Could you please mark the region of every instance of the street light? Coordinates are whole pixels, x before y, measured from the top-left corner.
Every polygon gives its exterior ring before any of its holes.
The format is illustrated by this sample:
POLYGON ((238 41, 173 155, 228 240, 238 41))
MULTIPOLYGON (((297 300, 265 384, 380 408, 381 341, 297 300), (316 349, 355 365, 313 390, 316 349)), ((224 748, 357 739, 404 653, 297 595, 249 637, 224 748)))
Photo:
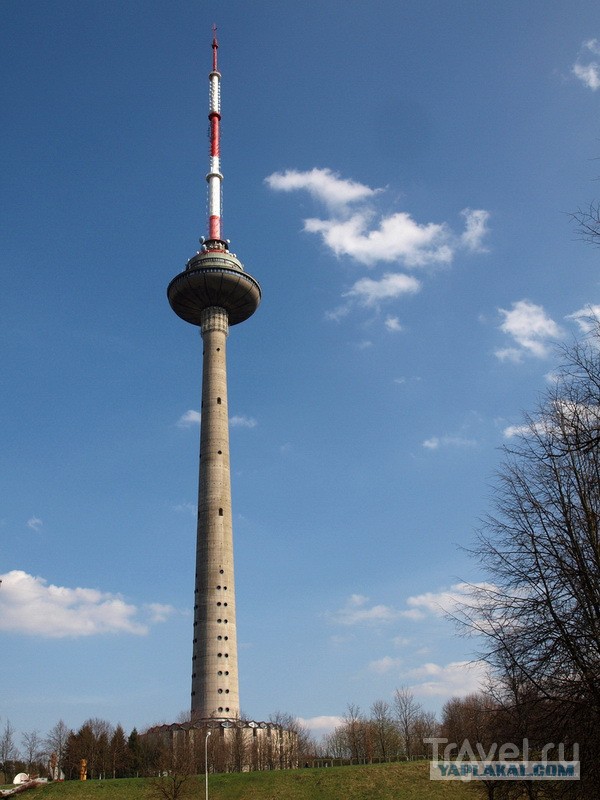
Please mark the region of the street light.
POLYGON ((206 733, 205 740, 205 796, 206 800, 208 800, 209 795, 208 794, 208 739, 212 733, 210 730, 206 733))

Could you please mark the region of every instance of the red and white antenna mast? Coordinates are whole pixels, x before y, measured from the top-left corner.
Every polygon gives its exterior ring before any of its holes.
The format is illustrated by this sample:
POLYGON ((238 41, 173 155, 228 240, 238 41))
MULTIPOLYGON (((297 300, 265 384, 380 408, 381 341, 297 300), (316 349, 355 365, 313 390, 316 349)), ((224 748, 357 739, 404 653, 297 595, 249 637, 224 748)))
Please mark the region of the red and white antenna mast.
POLYGON ((210 156, 209 171, 206 177, 208 185, 208 240, 214 242, 222 242, 221 223, 221 193, 223 176, 220 169, 220 124, 221 116, 220 93, 220 83, 221 75, 218 69, 217 51, 219 46, 216 35, 216 25, 214 25, 212 47, 213 52, 212 65, 212 70, 209 75, 209 105, 210 137, 210 156))

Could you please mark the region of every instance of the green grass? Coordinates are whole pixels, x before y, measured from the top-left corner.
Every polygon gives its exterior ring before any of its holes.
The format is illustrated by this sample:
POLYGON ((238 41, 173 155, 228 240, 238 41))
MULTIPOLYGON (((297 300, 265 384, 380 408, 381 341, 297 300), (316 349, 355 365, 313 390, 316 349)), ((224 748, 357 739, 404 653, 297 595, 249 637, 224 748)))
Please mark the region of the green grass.
MULTIPOLYGON (((233 773, 209 776, 209 800, 476 800, 482 796, 474 786, 457 781, 445 782, 429 781, 429 762, 413 762, 376 765, 291 770, 267 772, 233 773)), ((24 800, 148 800, 151 796, 149 779, 131 779, 57 783, 39 787, 23 795, 24 800)), ((204 775, 192 778, 191 790, 185 797, 200 800, 204 799, 204 775)))

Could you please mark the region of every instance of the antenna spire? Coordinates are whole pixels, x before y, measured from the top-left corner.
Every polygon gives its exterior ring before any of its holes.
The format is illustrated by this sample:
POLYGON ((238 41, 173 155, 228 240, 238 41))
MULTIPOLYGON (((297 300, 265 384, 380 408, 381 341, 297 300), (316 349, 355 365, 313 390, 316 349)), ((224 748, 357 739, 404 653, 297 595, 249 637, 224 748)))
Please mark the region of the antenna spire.
POLYGON ((217 62, 217 52, 218 48, 217 33, 217 28, 216 24, 213 24, 213 39, 212 43, 213 53, 213 71, 218 71, 217 62))
POLYGON ((220 82, 221 76, 217 67, 217 59, 218 43, 216 33, 217 27, 213 24, 213 35, 212 48, 213 52, 212 65, 212 70, 209 75, 209 112, 208 116, 210 123, 210 152, 209 171, 206 177, 208 185, 208 249, 227 249, 226 244, 222 239, 221 228, 221 189, 223 177, 220 170, 220 122, 221 118, 220 97, 220 82))

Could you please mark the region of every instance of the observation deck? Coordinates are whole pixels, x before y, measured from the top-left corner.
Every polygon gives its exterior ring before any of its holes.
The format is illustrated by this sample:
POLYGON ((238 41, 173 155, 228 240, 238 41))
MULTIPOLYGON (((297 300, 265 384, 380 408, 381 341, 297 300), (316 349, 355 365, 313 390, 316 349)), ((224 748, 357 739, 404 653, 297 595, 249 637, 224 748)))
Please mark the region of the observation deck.
POLYGON ((220 240, 209 240, 204 245, 202 251, 190 258, 184 271, 173 278, 167 289, 168 300, 174 312, 182 319, 197 326, 201 326, 201 312, 208 307, 220 307, 227 311, 230 326, 247 320, 256 311, 261 299, 261 289, 259 283, 245 271, 242 264, 236 256, 228 251, 226 243, 220 240))

